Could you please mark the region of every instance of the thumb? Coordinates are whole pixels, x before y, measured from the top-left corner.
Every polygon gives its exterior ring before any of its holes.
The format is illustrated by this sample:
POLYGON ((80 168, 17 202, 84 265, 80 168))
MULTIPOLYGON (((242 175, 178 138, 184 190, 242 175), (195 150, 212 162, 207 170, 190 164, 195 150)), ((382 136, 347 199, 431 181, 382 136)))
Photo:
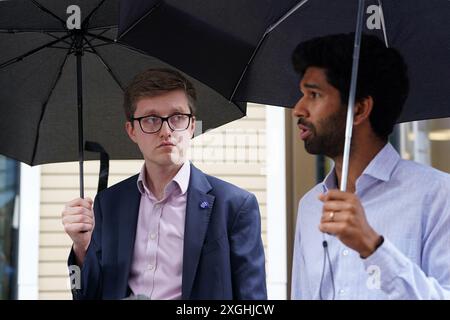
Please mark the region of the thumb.
POLYGON ((87 200, 91 205, 92 207, 93 201, 90 197, 86 197, 85 200, 87 200))
POLYGON ((322 194, 319 194, 318 199, 323 202, 325 202, 327 197, 328 196, 324 193, 320 193, 322 194))

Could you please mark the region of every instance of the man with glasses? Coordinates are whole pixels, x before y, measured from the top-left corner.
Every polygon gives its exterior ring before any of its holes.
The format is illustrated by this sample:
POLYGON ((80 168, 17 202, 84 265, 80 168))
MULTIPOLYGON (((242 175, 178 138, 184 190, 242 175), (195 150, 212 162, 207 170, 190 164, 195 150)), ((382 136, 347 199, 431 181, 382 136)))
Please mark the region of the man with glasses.
POLYGON ((261 237, 261 226, 259 210, 255 195, 216 178, 207 175, 188 162, 186 154, 195 129, 194 105, 196 98, 195 89, 187 79, 177 72, 169 69, 150 69, 137 76, 126 90, 124 106, 127 119, 126 130, 131 140, 139 146, 145 161, 140 173, 107 189, 96 196, 93 211, 92 200, 78 198, 68 203, 62 213, 65 230, 74 242, 69 258, 69 265, 81 266, 81 288, 72 291, 75 299, 120 299, 132 296, 145 296, 151 299, 266 299, 264 252, 261 237))

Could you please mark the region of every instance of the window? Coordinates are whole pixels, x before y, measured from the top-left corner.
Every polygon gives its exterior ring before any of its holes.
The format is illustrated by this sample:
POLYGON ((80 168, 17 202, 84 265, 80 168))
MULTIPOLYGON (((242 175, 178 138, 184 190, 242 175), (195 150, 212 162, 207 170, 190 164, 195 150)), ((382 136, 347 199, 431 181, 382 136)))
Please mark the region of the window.
POLYGON ((18 202, 16 200, 18 194, 19 166, 16 161, 0 156, 0 299, 15 299, 17 296, 17 265, 18 231, 18 211, 16 207, 18 202))
POLYGON ((443 119, 439 119, 420 121, 401 124, 402 139, 401 142, 402 156, 405 158, 429 165, 439 170, 446 172, 450 172, 450 164, 448 160, 448 155, 450 151, 450 118, 443 119))

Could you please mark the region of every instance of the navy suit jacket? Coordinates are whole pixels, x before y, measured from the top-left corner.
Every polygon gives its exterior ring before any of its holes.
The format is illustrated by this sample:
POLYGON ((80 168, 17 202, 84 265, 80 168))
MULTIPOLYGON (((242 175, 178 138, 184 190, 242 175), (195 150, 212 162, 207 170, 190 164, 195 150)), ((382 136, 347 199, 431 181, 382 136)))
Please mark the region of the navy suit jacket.
MULTIPOLYGON (((184 241, 182 284, 182 299, 266 299, 265 259, 261 236, 261 224, 258 204, 254 195, 229 183, 205 174, 191 164, 191 172, 187 196, 184 241)), ((137 174, 99 193, 96 197, 94 205, 95 225, 92 237, 81 271, 81 289, 72 291, 74 299, 121 299, 127 297, 130 293, 128 282, 133 253, 141 194, 137 187, 137 174)), ((68 265, 76 264, 73 251, 69 254, 68 265)))

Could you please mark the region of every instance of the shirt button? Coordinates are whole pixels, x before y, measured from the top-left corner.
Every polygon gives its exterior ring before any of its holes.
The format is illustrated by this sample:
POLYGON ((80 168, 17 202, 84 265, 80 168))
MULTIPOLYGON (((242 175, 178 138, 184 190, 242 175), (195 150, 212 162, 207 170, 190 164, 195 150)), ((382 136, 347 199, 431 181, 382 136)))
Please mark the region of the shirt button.
POLYGON ((153 270, 154 269, 154 265, 150 264, 149 264, 147 268, 149 269, 147 270, 153 270))
POLYGON ((150 239, 153 240, 156 238, 156 234, 155 233, 151 233, 150 235, 150 239))
POLYGON ((340 289, 339 292, 340 295, 342 295, 346 292, 345 291, 344 289, 340 289))
POLYGON ((349 251, 346 249, 343 250, 343 255, 346 256, 349 254, 349 251))

